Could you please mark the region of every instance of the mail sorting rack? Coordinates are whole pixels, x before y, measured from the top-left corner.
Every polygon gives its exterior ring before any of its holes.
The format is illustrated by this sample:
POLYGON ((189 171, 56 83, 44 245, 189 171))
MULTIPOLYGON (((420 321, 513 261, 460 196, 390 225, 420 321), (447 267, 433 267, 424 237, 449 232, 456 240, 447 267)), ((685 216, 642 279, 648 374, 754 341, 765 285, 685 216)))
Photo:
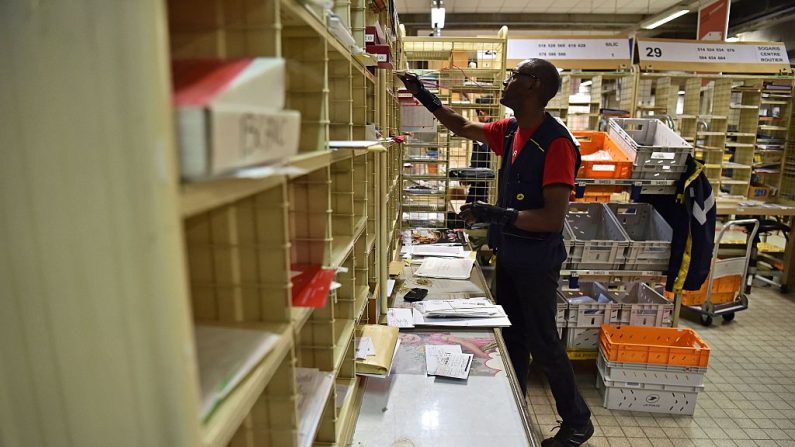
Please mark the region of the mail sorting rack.
MULTIPOLYGON (((606 287, 598 282, 584 282, 579 285, 579 290, 558 290, 558 296, 566 303, 565 316, 565 344, 568 349, 574 351, 597 351, 600 327, 602 324, 619 323, 620 317, 621 305, 615 301, 613 297, 608 294, 606 287)), ((560 305, 557 312, 560 317, 560 305)))
MULTIPOLYGON (((781 182, 780 200, 784 200, 790 202, 795 201, 795 108, 793 105, 792 92, 789 99, 789 129, 786 140, 774 148, 783 150, 784 165, 781 182)), ((764 149, 759 147, 757 149, 764 149)))
MULTIPOLYGON (((505 73, 505 52, 507 40, 507 27, 502 27, 495 37, 470 37, 432 38, 404 36, 403 52, 408 68, 418 73, 428 89, 439 96, 444 104, 471 120, 478 121, 478 113, 496 119, 501 115, 500 95, 505 73)), ((416 124, 422 124, 437 140, 439 151, 427 161, 416 158, 426 156, 407 149, 406 167, 413 171, 410 180, 430 182, 414 188, 404 201, 404 219, 407 227, 418 226, 444 227, 462 225, 459 221, 449 223, 451 200, 463 200, 470 196, 475 200, 492 201, 496 199, 496 160, 491 152, 475 153, 473 142, 456 136, 434 121, 420 123, 418 119, 416 124), (432 196, 416 190, 428 187, 432 196)), ((410 110, 412 116, 430 116, 412 100, 402 102, 404 117, 410 110)), ((419 128, 412 128, 410 119, 403 119, 403 130, 415 131, 419 128)), ((415 132, 416 138, 427 143, 428 139, 415 132)))
MULTIPOLYGON (((168 5, 172 57, 238 57, 277 56, 287 59, 287 106, 301 112, 300 154, 288 163, 305 173, 291 175, 270 188, 270 180, 256 184, 218 185, 218 189, 233 196, 218 206, 205 204, 191 205, 186 227, 192 301, 197 320, 250 323, 273 322, 288 323, 289 344, 285 345, 283 359, 242 385, 250 397, 227 403, 204 427, 206 445, 296 445, 295 366, 307 367, 332 372, 336 383, 330 394, 313 440, 318 445, 344 444, 355 418, 357 387, 353 357, 353 336, 356 325, 365 321, 369 302, 385 275, 385 259, 377 255, 387 238, 378 236, 388 230, 375 217, 384 214, 375 201, 388 186, 397 184, 399 173, 394 161, 400 158, 400 145, 387 144, 378 150, 343 148, 328 152, 328 140, 366 140, 369 126, 375 125, 386 135, 395 134, 399 117, 394 112, 396 100, 388 89, 390 76, 370 73, 326 27, 326 12, 288 1, 259 5, 224 2, 169 0, 168 5), (300 308, 291 306, 289 272, 291 263, 312 263, 339 269, 335 279, 341 286, 330 293, 324 307, 300 308), (270 305, 278 297, 285 301, 270 305)), ((350 29, 352 21, 364 22, 363 2, 338 2, 334 10, 344 27, 350 29)), ((211 195, 214 185, 190 185, 189 204, 211 195)), ((372 17, 385 15, 375 11, 366 11, 372 17)))
POLYGON ((601 109, 616 109, 626 111, 627 115, 631 113, 635 87, 635 74, 631 71, 592 71, 566 70, 561 73, 561 88, 559 92, 550 102, 546 108, 552 115, 560 118, 572 130, 599 130, 602 116, 601 109))

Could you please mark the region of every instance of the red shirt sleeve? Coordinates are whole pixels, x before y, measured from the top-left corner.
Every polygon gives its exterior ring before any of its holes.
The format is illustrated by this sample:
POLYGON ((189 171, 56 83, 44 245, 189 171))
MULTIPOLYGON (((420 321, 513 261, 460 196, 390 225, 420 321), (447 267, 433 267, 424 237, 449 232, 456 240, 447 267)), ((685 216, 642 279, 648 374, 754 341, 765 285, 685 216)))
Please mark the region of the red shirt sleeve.
POLYGON ((551 141, 545 157, 543 187, 553 184, 563 184, 568 185, 573 188, 575 184, 575 174, 574 169, 576 161, 576 155, 575 148, 567 138, 561 137, 551 141))
POLYGON ((485 142, 494 153, 500 156, 503 156, 504 144, 504 138, 507 131, 508 125, 510 118, 505 118, 500 120, 485 124, 484 130, 486 134, 486 141, 485 142))

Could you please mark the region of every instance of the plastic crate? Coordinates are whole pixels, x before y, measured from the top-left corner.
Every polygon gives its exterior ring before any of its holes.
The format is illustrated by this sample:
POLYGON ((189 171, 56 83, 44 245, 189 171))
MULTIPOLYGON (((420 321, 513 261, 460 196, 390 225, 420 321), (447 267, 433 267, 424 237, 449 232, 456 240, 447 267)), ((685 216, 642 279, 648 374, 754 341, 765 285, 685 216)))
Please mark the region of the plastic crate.
POLYGON ((570 263, 571 269, 586 270, 584 269, 611 270, 623 268, 626 260, 626 251, 629 246, 629 238, 613 215, 603 203, 570 203, 566 218, 566 222, 573 239, 572 248, 570 254, 570 263))
POLYGON ((618 383, 608 381, 598 372, 596 386, 603 399, 603 407, 612 410, 616 410, 685 415, 692 415, 695 411, 699 388, 693 387, 691 391, 684 390, 680 387, 673 387, 665 385, 637 384, 631 384, 631 386, 622 386, 618 383))
POLYGON ((624 186, 596 185, 588 185, 585 189, 581 198, 574 198, 573 202, 592 202, 607 203, 611 201, 614 194, 620 193, 624 190, 624 186))
POLYGON ((693 152, 693 148, 690 144, 659 120, 655 119, 621 118, 609 119, 609 136, 627 155, 629 159, 633 161, 632 178, 637 179, 679 179, 686 168, 687 156, 693 152))
POLYGON ((597 367, 605 381, 618 382, 697 387, 703 387, 707 368, 632 363, 614 362, 607 361, 604 355, 600 350, 597 360, 597 367))
POLYGON ((616 203, 609 203, 608 207, 613 213, 621 226, 630 239, 625 266, 626 270, 653 271, 667 271, 671 252, 671 242, 673 235, 673 231, 671 227, 652 205, 643 203, 624 204, 616 203))
POLYGON ((667 300, 658 292, 642 282, 628 284, 627 290, 623 292, 610 291, 611 296, 620 304, 619 322, 624 325, 655 327, 668 327, 672 326, 673 303, 667 300))
POLYGON ((584 328, 566 327, 566 340, 565 345, 567 350, 595 352, 599 347, 600 328, 584 328))
POLYGON ((564 248, 567 256, 567 258, 562 265, 562 269, 567 269, 571 268, 572 253, 573 247, 573 236, 571 230, 564 221, 564 227, 562 231, 562 235, 564 244, 564 248))
POLYGON ((559 294, 555 297, 557 298, 556 317, 556 325, 559 329, 567 326, 567 318, 568 304, 566 300, 559 294))
POLYGON ((574 328, 598 328, 603 324, 618 323, 621 307, 607 291, 605 287, 596 281, 591 283, 580 283, 580 289, 571 291, 564 291, 558 290, 558 296, 564 299, 568 306, 568 313, 566 317, 567 327, 574 328), (598 300, 600 296, 609 301, 605 303, 591 302, 593 303, 574 303, 570 300, 581 296, 586 296, 598 300))
POLYGON ((686 328, 665 328, 634 326, 616 326, 602 325, 600 336, 600 347, 607 360, 617 362, 660 364, 669 365, 708 367, 710 348, 694 330, 686 328))
MULTIPOLYGON (((713 278, 712 291, 710 298, 712 304, 725 304, 734 301, 738 295, 743 282, 742 275, 731 275, 727 276, 713 278)), ((706 300, 708 281, 705 281, 698 291, 682 291, 682 304, 689 306, 699 306, 704 304, 706 300)), ((672 301, 675 297, 675 293, 666 291, 664 296, 672 301)))
POLYGON ((632 162, 627 156, 625 152, 612 140, 606 132, 588 131, 577 131, 572 133, 580 143, 580 152, 581 156, 587 156, 603 150, 610 156, 610 160, 588 160, 583 158, 581 165, 577 174, 577 178, 627 179, 631 177, 632 166, 632 162))

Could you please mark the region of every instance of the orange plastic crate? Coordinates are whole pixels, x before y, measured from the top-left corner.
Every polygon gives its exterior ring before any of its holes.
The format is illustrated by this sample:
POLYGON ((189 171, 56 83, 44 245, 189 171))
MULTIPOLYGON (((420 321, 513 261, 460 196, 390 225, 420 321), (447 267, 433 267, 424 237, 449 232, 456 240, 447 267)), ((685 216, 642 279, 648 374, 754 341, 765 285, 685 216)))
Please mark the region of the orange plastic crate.
MULTIPOLYGON (((741 275, 730 275, 713 279, 711 301, 714 304, 725 304, 733 301, 739 292, 742 285, 742 279, 741 275)), ((703 305, 706 300, 708 281, 705 281, 698 291, 683 291, 682 296, 682 305, 695 306, 703 305)), ((666 291, 664 296, 670 300, 674 299, 674 293, 666 291)))
POLYGON ((694 330, 686 328, 666 328, 635 326, 618 326, 602 325, 600 335, 600 347, 608 361, 620 362, 704 367, 708 366, 710 348, 699 336, 694 330))
POLYGON ((605 203, 610 202, 611 196, 614 193, 619 193, 625 188, 621 186, 597 185, 588 185, 585 190, 582 198, 575 198, 575 202, 600 202, 605 203))
POLYGON ((633 163, 619 147, 618 145, 611 140, 606 132, 588 131, 575 131, 574 135, 580 143, 580 151, 581 155, 589 155, 602 150, 606 151, 611 155, 611 160, 592 160, 594 161, 583 160, 577 175, 578 178, 600 178, 623 179, 631 177, 633 163))

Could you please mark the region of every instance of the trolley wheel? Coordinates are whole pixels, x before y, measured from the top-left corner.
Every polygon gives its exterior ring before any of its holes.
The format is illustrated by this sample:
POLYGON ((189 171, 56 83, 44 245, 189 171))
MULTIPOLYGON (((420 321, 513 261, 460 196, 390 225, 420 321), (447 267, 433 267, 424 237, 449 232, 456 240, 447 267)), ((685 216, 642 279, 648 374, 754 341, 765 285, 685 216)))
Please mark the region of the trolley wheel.
POLYGON ((703 326, 707 326, 708 327, 712 325, 713 321, 713 317, 709 315, 701 315, 700 317, 700 321, 703 326))
POLYGON ((735 312, 732 312, 722 315, 722 318, 727 322, 733 321, 735 317, 735 312))

